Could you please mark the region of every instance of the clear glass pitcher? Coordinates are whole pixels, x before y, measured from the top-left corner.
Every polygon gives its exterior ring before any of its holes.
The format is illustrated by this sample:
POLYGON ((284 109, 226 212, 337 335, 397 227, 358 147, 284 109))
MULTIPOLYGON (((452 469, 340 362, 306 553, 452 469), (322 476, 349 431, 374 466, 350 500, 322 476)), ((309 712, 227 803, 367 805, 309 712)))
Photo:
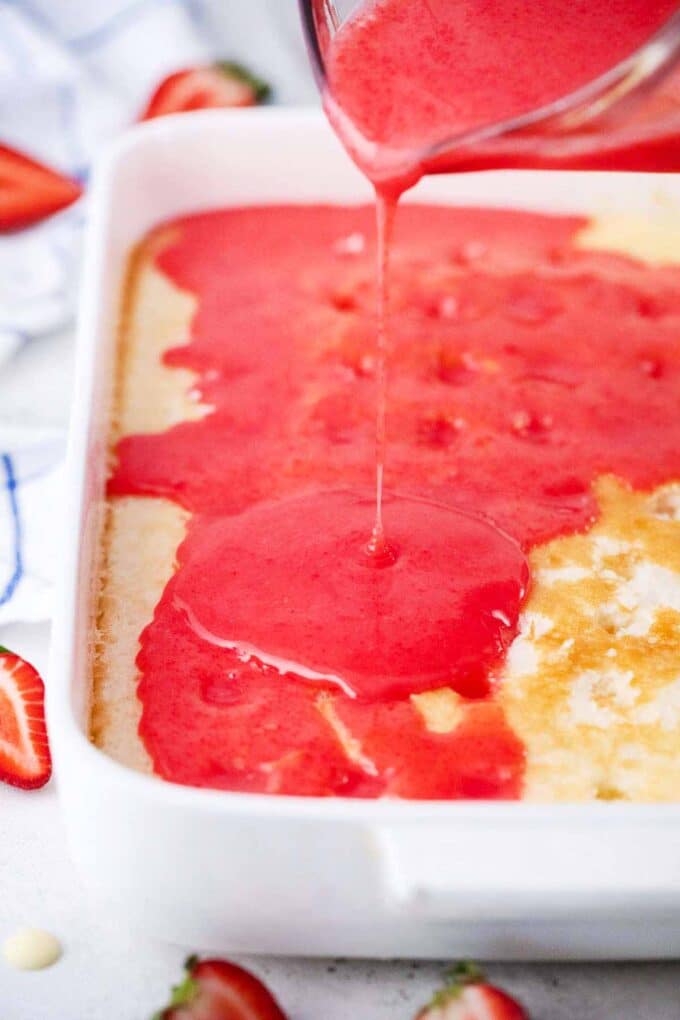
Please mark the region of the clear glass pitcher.
MULTIPOLYGON (((421 173, 508 167, 637 170, 664 172, 680 171, 680 9, 636 52, 588 84, 550 104, 517 117, 439 139, 418 154, 421 173)), ((364 0, 300 0, 301 14, 313 68, 322 94, 326 89, 326 55, 331 38, 364 0)))

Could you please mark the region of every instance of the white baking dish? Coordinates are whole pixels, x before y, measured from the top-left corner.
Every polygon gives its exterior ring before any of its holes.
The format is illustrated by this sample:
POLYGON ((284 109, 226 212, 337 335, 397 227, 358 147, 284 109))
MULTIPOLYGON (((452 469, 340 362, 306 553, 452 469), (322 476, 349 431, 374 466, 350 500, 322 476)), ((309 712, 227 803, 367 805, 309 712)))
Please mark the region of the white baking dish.
MULTIPOLYGON (((166 118, 134 130, 120 140, 99 165, 92 191, 68 476, 69 515, 48 696, 49 723, 60 790, 73 852, 89 885, 106 910, 167 939, 196 947, 267 953, 509 958, 668 957, 680 955, 680 807, 597 804, 590 806, 535 806, 519 803, 359 802, 226 793, 180 787, 122 768, 91 746, 86 735, 92 576, 103 489, 109 387, 122 268, 131 245, 161 220, 181 213, 218 206, 287 201, 354 201, 370 199, 370 190, 341 150, 321 116, 313 112, 245 111, 166 118)), ((645 176, 539 174, 487 175, 425 181, 408 199, 517 205, 552 210, 650 209, 660 183, 645 176)), ((680 180, 664 177, 662 185, 670 200, 680 199, 680 180)))

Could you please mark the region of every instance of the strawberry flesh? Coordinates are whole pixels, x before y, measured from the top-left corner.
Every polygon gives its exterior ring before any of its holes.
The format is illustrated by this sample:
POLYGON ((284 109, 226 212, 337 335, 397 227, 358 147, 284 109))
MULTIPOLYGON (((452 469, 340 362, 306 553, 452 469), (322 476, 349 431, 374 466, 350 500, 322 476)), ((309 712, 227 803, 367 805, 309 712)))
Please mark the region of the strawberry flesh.
POLYGON ((187 961, 184 981, 172 990, 171 1002, 168 1007, 155 1015, 154 1020, 288 1020, 272 995, 259 979, 244 969, 228 961, 217 959, 199 960, 194 956, 187 961))
POLYGON ((529 1016, 520 1004, 501 989, 487 983, 481 971, 473 964, 466 963, 459 965, 451 971, 451 981, 442 989, 435 994, 429 1005, 423 1008, 417 1015, 416 1020, 530 1020, 529 1016))
POLYGON ((19 152, 0 144, 0 232, 14 231, 27 227, 72 204, 82 194, 80 184, 19 152))
POLYGON ((177 71, 165 78, 155 90, 141 116, 142 121, 165 115, 202 109, 252 106, 266 98, 269 93, 268 85, 254 76, 239 64, 226 62, 214 65, 177 71))
POLYGON ((26 789, 33 789, 45 785, 50 778, 52 769, 44 711, 44 684, 34 667, 7 649, 0 647, 0 781, 26 789))

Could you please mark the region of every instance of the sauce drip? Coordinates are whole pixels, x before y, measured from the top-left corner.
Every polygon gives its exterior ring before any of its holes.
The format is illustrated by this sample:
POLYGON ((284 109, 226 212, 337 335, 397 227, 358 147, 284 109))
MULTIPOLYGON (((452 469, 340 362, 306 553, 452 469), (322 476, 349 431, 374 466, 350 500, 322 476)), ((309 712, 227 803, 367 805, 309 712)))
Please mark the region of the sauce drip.
POLYGON ((641 490, 680 477, 680 271, 674 266, 647 266, 617 255, 580 251, 572 242, 583 221, 575 218, 405 205, 400 211, 391 271, 389 483, 384 498, 385 532, 399 554, 389 569, 370 570, 363 552, 373 504, 375 429, 375 259, 370 208, 252 207, 192 216, 177 221, 156 264, 177 286, 195 295, 197 306, 187 343, 166 353, 165 363, 195 372, 197 391, 212 413, 160 433, 127 436, 119 442, 110 495, 166 497, 192 514, 175 572, 141 638, 139 696, 143 707, 140 732, 158 774, 178 782, 235 790, 364 797, 516 797, 521 795, 524 753, 492 695, 528 584, 524 556, 535 544, 586 528, 598 515, 591 488, 594 479, 610 471, 641 490), (452 686, 460 698, 461 720, 449 733, 429 733, 411 693, 452 686), (457 639, 466 594, 472 598, 466 659, 457 639), (473 539, 484 558, 477 573, 459 563, 473 539), (414 564, 429 580, 416 601, 406 580, 414 564), (376 592, 391 621, 369 608, 376 592), (325 569, 339 549, 342 569, 325 569))
POLYGON ((387 369, 388 347, 388 283, 390 243, 397 202, 376 189, 377 255, 377 336, 376 343, 377 365, 376 436, 376 489, 375 522, 368 546, 368 551, 378 565, 389 565, 395 560, 395 551, 385 537, 382 509, 386 446, 387 369))

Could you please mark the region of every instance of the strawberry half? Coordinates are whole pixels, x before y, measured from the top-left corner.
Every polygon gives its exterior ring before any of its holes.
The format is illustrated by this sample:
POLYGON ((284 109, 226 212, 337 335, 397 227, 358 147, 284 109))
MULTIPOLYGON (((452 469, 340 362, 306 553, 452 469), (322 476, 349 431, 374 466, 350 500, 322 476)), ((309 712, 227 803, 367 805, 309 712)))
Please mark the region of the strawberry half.
POLYGON ((146 120, 168 114, 202 109, 252 106, 265 100, 271 94, 269 85, 253 75, 241 65, 233 62, 222 62, 210 66, 181 70, 166 77, 155 90, 140 118, 146 120))
POLYGON ((34 667, 4 647, 0 646, 0 780, 15 786, 29 789, 41 787, 49 781, 52 769, 44 712, 44 684, 34 667))
POLYGON ((199 960, 196 956, 189 958, 185 965, 185 977, 181 984, 173 988, 169 1006, 154 1015, 153 1020, 288 1020, 269 990, 253 974, 230 962, 218 959, 199 960))
POLYGON ((14 231, 29 226, 70 205, 81 195, 82 189, 76 181, 62 175, 16 150, 0 144, 0 232, 14 231))
POLYGON ((529 1016, 517 1002, 500 989, 486 983, 484 975, 476 965, 471 963, 463 963, 452 969, 448 984, 435 994, 430 1003, 419 1012, 414 1020, 529 1020, 529 1016))

